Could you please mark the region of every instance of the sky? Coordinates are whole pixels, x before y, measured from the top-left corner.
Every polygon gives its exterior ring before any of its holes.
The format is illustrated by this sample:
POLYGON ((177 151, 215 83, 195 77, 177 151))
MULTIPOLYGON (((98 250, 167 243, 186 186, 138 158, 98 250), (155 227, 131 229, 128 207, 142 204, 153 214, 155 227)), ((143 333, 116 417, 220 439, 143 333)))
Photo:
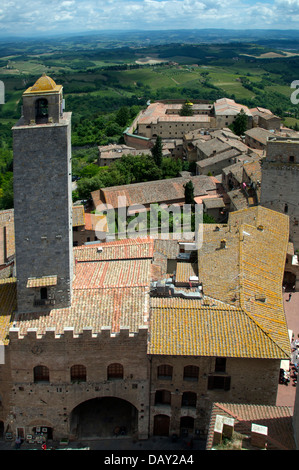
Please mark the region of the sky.
POLYGON ((107 30, 153 30, 214 28, 235 29, 299 29, 299 0, 262 0, 258 1, 248 0, 126 0, 29 0, 0 0, 0 33, 1 37, 16 35, 31 36, 60 34, 78 32, 87 32, 107 30))

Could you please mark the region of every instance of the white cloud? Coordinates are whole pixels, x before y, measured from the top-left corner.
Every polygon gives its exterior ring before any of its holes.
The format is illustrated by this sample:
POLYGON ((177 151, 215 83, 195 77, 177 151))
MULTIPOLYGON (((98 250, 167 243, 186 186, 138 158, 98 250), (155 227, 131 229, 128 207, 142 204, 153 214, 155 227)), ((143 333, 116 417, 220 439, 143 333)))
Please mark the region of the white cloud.
POLYGON ((261 0, 256 2, 252 0, 94 0, 39 0, 33 0, 28 9, 28 3, 23 0, 16 1, 2 0, 1 4, 0 31, 10 34, 17 32, 25 34, 32 33, 41 29, 61 32, 62 24, 64 32, 73 31, 119 29, 172 29, 205 28, 209 27, 235 29, 272 27, 276 28, 299 27, 298 17, 299 13, 299 0, 261 0))

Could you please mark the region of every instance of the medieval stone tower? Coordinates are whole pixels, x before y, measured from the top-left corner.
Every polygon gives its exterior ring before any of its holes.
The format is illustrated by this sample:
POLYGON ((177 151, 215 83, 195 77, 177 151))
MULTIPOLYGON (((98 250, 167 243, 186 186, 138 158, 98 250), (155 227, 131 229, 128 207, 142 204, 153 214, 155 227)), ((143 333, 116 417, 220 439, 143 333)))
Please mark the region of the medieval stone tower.
POLYGON ((71 178, 71 113, 63 112, 62 86, 57 84, 49 77, 44 74, 34 85, 26 90, 23 95, 23 111, 21 119, 13 128, 14 174, 14 200, 17 290, 18 312, 34 312, 52 308, 68 307, 71 302, 73 267, 72 244, 72 201, 71 178))
POLYGON ((288 270, 293 271, 296 290, 299 290, 299 268, 297 264, 297 258, 296 251, 299 250, 299 138, 293 138, 272 136, 268 139, 266 151, 266 157, 263 161, 262 168, 261 205, 273 210, 283 213, 289 216, 289 228, 290 240, 294 246, 294 255, 292 266, 288 266, 288 270))

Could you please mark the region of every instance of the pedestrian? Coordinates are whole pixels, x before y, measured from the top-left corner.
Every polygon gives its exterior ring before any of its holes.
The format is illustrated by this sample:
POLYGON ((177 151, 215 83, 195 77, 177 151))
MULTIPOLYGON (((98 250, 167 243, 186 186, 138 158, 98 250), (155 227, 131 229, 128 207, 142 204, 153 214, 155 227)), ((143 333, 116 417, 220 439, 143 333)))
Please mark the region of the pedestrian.
POLYGON ((20 449, 21 445, 22 442, 20 437, 18 435, 15 441, 15 447, 16 449, 20 449))

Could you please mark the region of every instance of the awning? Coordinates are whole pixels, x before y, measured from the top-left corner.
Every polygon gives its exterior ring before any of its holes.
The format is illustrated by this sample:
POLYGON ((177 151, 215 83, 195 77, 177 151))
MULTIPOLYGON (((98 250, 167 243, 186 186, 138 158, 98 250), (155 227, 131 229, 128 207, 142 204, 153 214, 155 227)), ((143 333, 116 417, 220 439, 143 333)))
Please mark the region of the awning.
POLYGON ((53 276, 46 276, 39 278, 29 278, 27 282, 27 288, 38 287, 46 287, 50 286, 57 285, 57 276, 55 275, 53 276))

